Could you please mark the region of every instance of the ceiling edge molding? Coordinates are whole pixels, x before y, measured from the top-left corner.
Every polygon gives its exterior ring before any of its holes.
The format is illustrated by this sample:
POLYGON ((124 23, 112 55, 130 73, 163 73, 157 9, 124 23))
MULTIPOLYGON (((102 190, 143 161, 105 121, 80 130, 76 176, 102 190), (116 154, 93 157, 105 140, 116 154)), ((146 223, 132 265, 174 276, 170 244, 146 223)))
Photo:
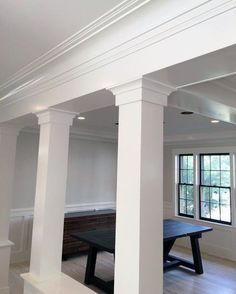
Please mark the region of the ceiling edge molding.
POLYGON ((70 137, 73 139, 81 139, 95 141, 105 142, 109 142, 113 143, 117 142, 118 138, 118 134, 117 134, 114 132, 107 131, 103 131, 99 130, 100 131, 89 129, 81 129, 71 128, 71 130, 70 137))
MULTIPOLYGON (((182 145, 186 144, 186 145, 206 143, 217 143, 221 144, 226 142, 226 139, 228 144, 231 143, 236 145, 236 131, 221 131, 223 132, 199 133, 185 134, 179 135, 181 134, 174 135, 164 136, 164 144, 168 146, 177 145, 182 145)), ((117 143, 118 139, 118 135, 116 132, 110 131, 91 129, 73 128, 72 126, 70 134, 70 138, 75 139, 81 139, 95 141, 106 142, 117 143)), ((21 133, 39 134, 39 127, 28 127, 21 130, 21 133)))
POLYGON ((226 142, 226 139, 228 144, 230 143, 235 144, 236 144, 236 131, 221 131, 223 132, 218 132, 196 133, 179 135, 175 135, 165 136, 164 139, 164 144, 167 145, 187 145, 196 144, 213 143, 217 144, 217 143, 221 144, 226 142))
POLYGON ((6 88, 15 83, 24 77, 46 65, 74 48, 97 34, 100 32, 131 13, 145 4, 152 0, 126 0, 123 1, 88 25, 50 50, 21 69, 11 76, 9 80, 8 80, 0 86, 0 92, 6 88))
MULTIPOLYGON (((70 138, 73 139, 81 139, 94 141, 105 142, 109 142, 113 143, 117 142, 118 138, 118 134, 114 133, 116 132, 107 131, 103 131, 99 130, 91 129, 73 128, 72 126, 70 133, 70 138)), ((27 127, 23 129, 22 128, 21 133, 36 134, 38 135, 40 131, 39 127, 27 127)))
MULTIPOLYGON (((31 80, 28 85, 23 85, 23 87, 18 87, 14 88, 14 85, 26 76, 30 74, 64 54, 82 42, 77 36, 67 40, 63 43, 23 69, 10 80, 0 87, 0 93, 7 87, 13 87, 9 92, 0 98, 1 107, 8 106, 21 100, 45 92, 65 83, 69 82, 101 68, 118 60, 128 56, 171 37, 226 12, 235 8, 236 4, 236 0, 224 0, 222 1, 206 1, 201 5, 195 7, 161 24, 155 25, 149 30, 125 42, 118 46, 113 47, 109 50, 95 57, 88 59, 68 70, 68 68, 56 74, 52 74, 48 73, 46 77, 39 77, 35 80, 31 80)), ((143 1, 139 0, 133 1, 129 0, 121 3, 126 4, 123 9, 116 7, 117 11, 113 20, 110 17, 110 23, 103 21, 99 30, 98 27, 96 33, 92 33, 91 37, 120 19, 136 10, 152 0, 143 1)), ((82 40, 88 40, 88 36, 82 40)))

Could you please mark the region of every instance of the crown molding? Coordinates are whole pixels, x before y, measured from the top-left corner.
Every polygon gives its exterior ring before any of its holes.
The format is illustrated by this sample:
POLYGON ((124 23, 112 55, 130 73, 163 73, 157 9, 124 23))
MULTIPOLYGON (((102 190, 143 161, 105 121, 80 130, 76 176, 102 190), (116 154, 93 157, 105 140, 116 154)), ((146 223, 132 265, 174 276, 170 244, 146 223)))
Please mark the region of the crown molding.
MULTIPOLYGON (((236 131, 223 131, 221 132, 206 132, 198 133, 184 134, 170 135, 164 136, 164 143, 167 147, 167 145, 181 145, 186 144, 186 145, 206 143, 214 143, 225 144, 227 139, 227 144, 231 143, 236 145, 236 131)), ((117 143, 118 139, 118 134, 114 131, 103 130, 74 128, 72 126, 70 134, 70 138, 75 139, 82 139, 86 140, 104 142, 117 143)), ((39 134, 39 127, 35 128, 25 128, 21 130, 22 133, 39 134)))
POLYGON ((177 135, 164 136, 164 144, 168 146, 169 145, 185 145, 198 144, 198 145, 206 143, 223 144, 225 144, 227 139, 227 144, 236 144, 236 131, 223 131, 222 129, 222 132, 214 132, 196 133, 177 135))
MULTIPOLYGON (((117 132, 110 131, 106 130, 102 130, 79 128, 75 128, 71 127, 70 136, 71 139, 81 139, 93 141, 105 142, 112 143, 116 143, 118 139, 118 135, 117 132)), ((21 130, 21 133, 37 134, 38 135, 40 131, 39 127, 28 127, 21 130)))
POLYGON ((25 84, 20 88, 15 86, 25 77, 37 71, 47 64, 60 57, 83 42, 96 35, 109 26, 130 14, 145 4, 153 1, 133 1, 129 0, 121 3, 121 7, 117 6, 104 17, 106 20, 99 19, 100 28, 94 24, 96 33, 92 31, 92 27, 80 32, 68 39, 60 45, 38 59, 23 70, 13 77, 0 88, 0 101, 1 107, 8 106, 25 98, 40 94, 92 72, 121 59, 153 45, 161 42, 193 27, 203 23, 208 20, 218 16, 235 8, 236 4, 236 0, 207 1, 191 9, 184 12, 161 24, 155 25, 147 31, 139 34, 134 38, 129 39, 118 46, 114 46, 100 54, 79 62, 69 69, 65 68, 58 72, 50 74, 50 70, 44 77, 43 73, 37 73, 38 76, 30 80, 26 86, 25 84), (90 31, 90 38, 85 34, 85 30, 90 31), (2 90, 9 86, 8 92, 2 90), (78 38, 83 35, 85 38, 78 38))
MULTIPOLYGON (((16 83, 23 78, 31 73, 36 71, 45 66, 66 53, 70 51, 87 40, 93 37, 102 31, 123 18, 142 6, 151 1, 152 0, 124 0, 113 8, 82 29, 53 48, 18 71, 13 75, 4 83, 0 87, 0 92, 12 85, 16 83)), ((25 86, 32 85, 33 81, 29 81, 25 86)))
POLYGON ((70 137, 73 139, 81 139, 93 141, 107 142, 116 143, 118 139, 118 134, 115 132, 103 130, 89 129, 83 129, 75 128, 71 128, 71 132, 70 137))

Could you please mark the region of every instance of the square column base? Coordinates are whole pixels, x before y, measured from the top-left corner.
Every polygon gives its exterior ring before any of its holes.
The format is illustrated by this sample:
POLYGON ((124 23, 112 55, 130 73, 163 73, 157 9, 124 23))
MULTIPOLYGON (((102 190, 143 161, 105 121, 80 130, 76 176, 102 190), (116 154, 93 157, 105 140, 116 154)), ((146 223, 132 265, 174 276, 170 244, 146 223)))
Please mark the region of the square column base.
POLYGON ((71 294, 93 294, 97 293, 93 291, 82 284, 76 281, 63 273, 48 280, 42 281, 38 281, 29 273, 21 275, 24 280, 24 294, 50 294, 55 293, 66 294, 70 293, 71 294))

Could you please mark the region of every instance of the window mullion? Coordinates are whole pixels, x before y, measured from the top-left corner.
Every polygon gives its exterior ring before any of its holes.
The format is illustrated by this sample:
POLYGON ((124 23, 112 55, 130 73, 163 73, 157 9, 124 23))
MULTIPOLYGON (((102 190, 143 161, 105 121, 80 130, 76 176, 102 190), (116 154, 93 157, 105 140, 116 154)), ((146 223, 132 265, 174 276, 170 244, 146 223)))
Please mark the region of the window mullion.
POLYGON ((230 153, 230 159, 231 177, 231 208, 232 226, 236 227, 236 198, 235 200, 236 194, 236 178, 235 180, 236 174, 236 169, 235 171, 236 161, 235 163, 236 158, 234 153, 230 153))
POLYGON ((200 203, 199 192, 199 184, 200 177, 199 179, 200 171, 200 166, 198 158, 198 155, 195 153, 193 154, 194 158, 194 184, 193 182, 194 186, 194 219, 198 220, 199 218, 199 207, 200 203))

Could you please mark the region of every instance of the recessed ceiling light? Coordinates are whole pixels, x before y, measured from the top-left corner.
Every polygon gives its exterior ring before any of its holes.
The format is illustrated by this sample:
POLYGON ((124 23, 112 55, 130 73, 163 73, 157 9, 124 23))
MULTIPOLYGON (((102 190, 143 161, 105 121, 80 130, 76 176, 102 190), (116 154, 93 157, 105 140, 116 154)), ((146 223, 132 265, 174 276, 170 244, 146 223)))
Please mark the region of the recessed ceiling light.
POLYGON ((181 114, 184 115, 192 115, 194 113, 190 111, 182 111, 181 114))
POLYGON ((85 120, 85 117, 83 116, 78 116, 77 119, 80 120, 85 120))
POLYGON ((219 120, 211 120, 211 123, 219 123, 219 120))

